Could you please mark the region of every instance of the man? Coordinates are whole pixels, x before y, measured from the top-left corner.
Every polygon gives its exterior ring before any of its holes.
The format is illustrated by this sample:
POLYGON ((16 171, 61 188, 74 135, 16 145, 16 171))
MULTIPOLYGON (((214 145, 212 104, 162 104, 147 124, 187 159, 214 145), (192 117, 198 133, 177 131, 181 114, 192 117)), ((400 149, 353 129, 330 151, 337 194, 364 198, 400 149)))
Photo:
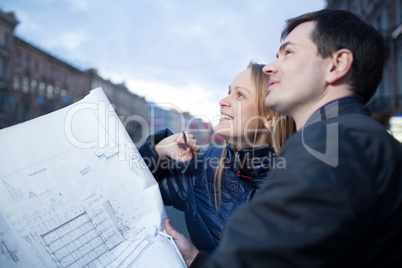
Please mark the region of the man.
POLYGON ((166 230, 173 236, 189 265, 195 259, 192 266, 215 267, 402 267, 402 146, 386 132, 380 124, 370 117, 364 106, 374 94, 382 76, 385 54, 385 49, 382 37, 374 28, 349 12, 337 10, 322 10, 290 19, 282 35, 282 41, 276 60, 263 69, 270 77, 270 84, 265 102, 268 106, 295 119, 298 132, 287 141, 280 154, 286 161, 286 168, 272 170, 267 182, 249 203, 236 212, 226 227, 219 248, 209 257, 199 252, 170 226, 169 222, 165 223, 166 230))

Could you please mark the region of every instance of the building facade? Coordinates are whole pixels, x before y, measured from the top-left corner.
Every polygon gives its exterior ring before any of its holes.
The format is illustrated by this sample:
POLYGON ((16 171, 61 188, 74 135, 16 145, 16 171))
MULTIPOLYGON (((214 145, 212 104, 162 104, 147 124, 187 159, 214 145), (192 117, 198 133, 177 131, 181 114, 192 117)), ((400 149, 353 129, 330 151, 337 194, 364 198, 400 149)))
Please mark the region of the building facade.
POLYGON ((374 117, 381 121, 389 129, 389 119, 398 114, 402 113, 402 0, 327 0, 327 8, 341 9, 350 11, 360 16, 373 25, 383 36, 386 42, 387 56, 382 80, 378 88, 376 93, 368 104, 369 109, 372 111, 374 117))
POLYGON ((111 103, 134 143, 139 147, 142 143, 144 137, 148 135, 147 126, 147 103, 144 97, 141 97, 135 94, 131 93, 124 83, 118 84, 113 83, 109 80, 106 80, 99 76, 96 69, 89 69, 87 73, 91 81, 91 88, 101 87, 111 103))
POLYGON ((187 120, 184 114, 192 118, 191 128, 193 132, 205 133, 201 136, 197 134, 201 144, 209 144, 207 136, 212 134, 211 126, 199 120, 194 120, 189 113, 182 113, 179 108, 169 104, 159 105, 148 103, 144 98, 133 93, 126 87, 124 83, 116 84, 101 77, 94 68, 83 71, 63 61, 14 35, 14 30, 18 23, 14 12, 6 13, 0 10, 0 129, 20 123, 65 107, 83 98, 94 88, 102 87, 106 95, 136 146, 141 146, 147 136, 161 129, 170 128, 175 134, 185 128, 187 120), (201 127, 201 131, 196 129, 201 127))
POLYGON ((158 131, 162 130, 166 128, 170 129, 174 133, 178 133, 185 129, 185 120, 184 115, 181 110, 174 106, 169 104, 165 104, 159 103, 159 104, 152 102, 148 102, 147 106, 148 112, 147 122, 148 124, 148 133, 154 133, 158 131))
POLYGON ((13 33, 14 29, 18 23, 14 13, 4 13, 0 11, 0 129, 10 125, 10 121, 8 109, 9 109, 8 98, 8 93, 10 85, 10 64, 12 55, 13 41, 13 33))
POLYGON ((91 84, 90 77, 83 72, 47 53, 28 43, 17 37, 14 37, 13 49, 10 66, 10 77, 8 95, 8 118, 10 124, 20 123, 39 116, 52 112, 75 102, 81 99, 90 92, 91 84))
POLYGON ((146 126, 147 110, 147 104, 144 97, 140 97, 130 92, 124 84, 115 84, 100 77, 95 69, 89 69, 84 72, 14 35, 14 30, 18 23, 14 12, 6 13, 0 11, 0 129, 17 124, 62 108, 81 99, 89 93, 92 88, 102 87, 134 142, 140 141, 144 134, 142 128, 146 126))
POLYGON ((201 119, 200 117, 194 116, 187 112, 183 112, 177 107, 165 104, 159 104, 152 102, 148 102, 148 117, 147 121, 148 125, 148 132, 151 134, 167 128, 174 133, 180 133, 182 130, 193 134, 199 145, 201 150, 206 149, 212 145, 222 145, 221 141, 210 140, 216 135, 213 135, 213 129, 211 124, 201 119))

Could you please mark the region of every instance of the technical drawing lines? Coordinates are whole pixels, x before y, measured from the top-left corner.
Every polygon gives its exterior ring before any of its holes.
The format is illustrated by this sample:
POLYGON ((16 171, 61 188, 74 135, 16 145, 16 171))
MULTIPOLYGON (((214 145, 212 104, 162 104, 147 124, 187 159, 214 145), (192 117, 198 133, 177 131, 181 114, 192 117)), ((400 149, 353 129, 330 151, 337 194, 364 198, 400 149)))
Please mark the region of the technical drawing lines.
POLYGON ((102 238, 101 233, 96 228, 92 221, 86 212, 84 212, 71 220, 63 224, 43 235, 42 236, 48 252, 50 253, 52 257, 59 267, 84 267, 89 265, 98 259, 103 255, 109 251, 106 241, 102 238))
POLYGON ((112 206, 109 200, 108 200, 103 203, 103 206, 109 217, 113 223, 115 227, 119 232, 121 234, 122 238, 126 239, 125 237, 125 233, 129 231, 129 228, 123 225, 121 222, 120 218, 119 218, 117 213, 113 207, 112 206))
POLYGON ((19 201, 23 201, 23 196, 19 190, 11 185, 5 181, 3 179, 3 183, 8 193, 8 195, 11 201, 15 202, 19 201))
POLYGON ((1 241, 0 245, 1 251, 2 254, 6 256, 8 255, 11 258, 14 263, 15 261, 15 263, 19 261, 19 259, 15 252, 16 251, 13 251, 8 248, 6 243, 4 242, 6 241, 1 241))
POLYGON ((129 267, 133 267, 139 259, 153 243, 150 242, 150 241, 144 240, 134 247, 127 247, 125 252, 119 257, 122 258, 123 256, 123 260, 119 263, 113 263, 116 267, 120 268, 129 267))
POLYGON ((108 149, 100 148, 102 149, 97 149, 94 153, 98 158, 99 159, 106 158, 104 159, 109 160, 114 157, 118 155, 119 153, 118 148, 106 148, 108 149))

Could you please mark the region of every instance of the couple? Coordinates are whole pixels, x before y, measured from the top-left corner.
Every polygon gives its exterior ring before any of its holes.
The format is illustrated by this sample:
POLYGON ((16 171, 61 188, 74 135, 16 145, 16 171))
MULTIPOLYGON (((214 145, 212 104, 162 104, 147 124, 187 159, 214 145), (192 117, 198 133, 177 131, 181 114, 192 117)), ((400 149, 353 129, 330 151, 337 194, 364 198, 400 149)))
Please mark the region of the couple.
POLYGON ((383 38, 373 27, 347 11, 333 10, 321 10, 288 20, 281 37, 283 41, 279 49, 276 60, 262 69, 270 77, 268 95, 265 99, 266 106, 293 119, 298 131, 284 143, 279 155, 286 163, 286 168, 270 170, 267 181, 263 184, 250 201, 236 210, 225 227, 220 243, 211 255, 197 249, 191 242, 165 222, 165 229, 173 237, 188 265, 192 267, 402 267, 402 160, 402 146, 379 123, 372 119, 364 106, 374 94, 381 80, 385 58, 385 48, 383 38))

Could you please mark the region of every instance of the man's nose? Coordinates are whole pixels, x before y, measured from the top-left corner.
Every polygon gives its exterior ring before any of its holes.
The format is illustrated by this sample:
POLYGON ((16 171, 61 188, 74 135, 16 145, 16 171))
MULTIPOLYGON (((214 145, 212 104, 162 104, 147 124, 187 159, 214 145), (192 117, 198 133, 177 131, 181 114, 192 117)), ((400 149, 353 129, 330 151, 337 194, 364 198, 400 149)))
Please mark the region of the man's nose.
POLYGON ((275 62, 276 61, 272 62, 271 63, 264 66, 263 69, 262 69, 265 74, 270 75, 276 72, 277 70, 277 69, 274 64, 275 62))

